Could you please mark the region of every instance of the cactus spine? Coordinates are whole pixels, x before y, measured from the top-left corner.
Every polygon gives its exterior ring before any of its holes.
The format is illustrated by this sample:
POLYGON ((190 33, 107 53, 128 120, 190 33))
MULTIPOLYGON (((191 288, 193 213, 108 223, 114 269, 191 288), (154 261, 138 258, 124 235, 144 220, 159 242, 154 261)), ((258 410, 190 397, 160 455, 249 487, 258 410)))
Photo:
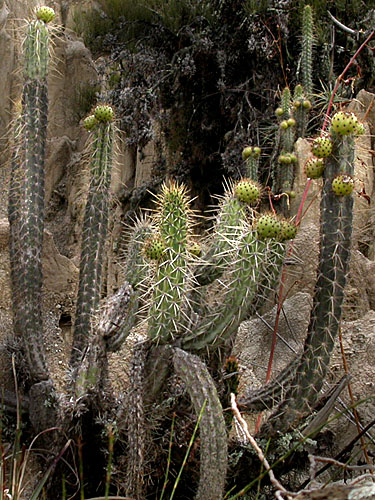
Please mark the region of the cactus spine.
POLYGON ((37 19, 28 23, 26 36, 23 44, 24 60, 24 80, 22 96, 22 111, 18 123, 17 141, 19 140, 18 150, 21 154, 19 158, 13 155, 13 162, 8 215, 10 224, 12 273, 15 320, 15 328, 22 337, 27 361, 31 377, 35 383, 49 378, 41 335, 43 331, 42 308, 42 264, 41 257, 44 227, 44 169, 48 105, 47 82, 49 51, 49 30, 46 22, 37 19))
POLYGON ((77 299, 76 316, 74 327, 74 333, 73 346, 71 358, 72 366, 76 366, 80 360, 83 352, 88 343, 92 330, 92 317, 98 310, 101 291, 103 259, 108 225, 109 207, 109 191, 113 156, 114 126, 112 119, 108 121, 99 121, 92 130, 93 137, 92 142, 92 158, 90 170, 91 177, 88 196, 86 204, 82 233, 79 287, 77 299))

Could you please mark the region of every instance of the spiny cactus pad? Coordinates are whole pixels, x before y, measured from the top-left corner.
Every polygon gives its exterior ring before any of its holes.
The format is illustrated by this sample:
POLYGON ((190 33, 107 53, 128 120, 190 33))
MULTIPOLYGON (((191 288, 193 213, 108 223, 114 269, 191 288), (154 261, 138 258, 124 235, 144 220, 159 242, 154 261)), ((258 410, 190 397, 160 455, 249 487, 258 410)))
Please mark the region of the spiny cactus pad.
POLYGON ((145 243, 144 251, 147 258, 151 260, 159 261, 161 260, 165 250, 165 245, 161 238, 159 237, 153 237, 155 238, 148 239, 145 243))
POLYGON ((320 178, 323 174, 325 167, 325 165, 323 159, 319 158, 311 158, 306 162, 305 167, 305 172, 307 177, 311 179, 316 179, 320 178))
POLYGON ((333 115, 331 123, 331 129, 336 133, 340 135, 348 135, 356 132, 356 128, 358 123, 358 119, 353 113, 340 111, 333 115))
POLYGON ((256 182, 249 179, 245 179, 237 183, 235 187, 235 195, 237 198, 239 200, 250 205, 256 205, 260 199, 261 191, 259 186, 256 182))
POLYGON ((95 108, 94 113, 94 115, 96 119, 100 122, 109 122, 113 120, 114 116, 114 112, 112 107, 108 105, 99 105, 95 108))
POLYGON ((38 8, 36 12, 36 16, 38 19, 47 23, 51 22, 55 17, 55 13, 53 9, 49 7, 45 6, 42 6, 38 8))
POLYGON ((90 115, 86 117, 83 122, 83 126, 86 130, 90 131, 98 124, 98 120, 96 119, 95 115, 90 115))
POLYGON ((348 175, 344 174, 340 175, 339 175, 333 179, 332 184, 332 189, 334 193, 338 196, 345 196, 349 195, 353 192, 354 186, 354 181, 352 177, 348 175))
POLYGON ((329 156, 332 152, 332 142, 330 138, 326 137, 319 137, 314 140, 314 141, 311 148, 312 152, 316 157, 321 158, 325 158, 329 156))
POLYGON ((282 226, 281 221, 271 214, 266 214, 259 217, 256 223, 256 227, 257 233, 259 239, 275 238, 279 238, 281 234, 282 226))

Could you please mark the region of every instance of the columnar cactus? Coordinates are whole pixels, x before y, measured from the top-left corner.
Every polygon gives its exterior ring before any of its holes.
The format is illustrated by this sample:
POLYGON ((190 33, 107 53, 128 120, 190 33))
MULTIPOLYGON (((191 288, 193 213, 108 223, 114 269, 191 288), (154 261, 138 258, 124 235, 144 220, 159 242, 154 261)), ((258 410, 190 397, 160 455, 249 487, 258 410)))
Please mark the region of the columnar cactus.
POLYGON ((190 226, 190 218, 185 189, 173 183, 169 186, 165 185, 159 198, 160 236, 165 245, 165 249, 158 267, 152 305, 149 314, 149 335, 159 343, 169 343, 172 339, 177 337, 182 318, 187 282, 189 278, 187 271, 187 244, 190 226))
POLYGON ((302 39, 301 62, 302 84, 309 99, 312 94, 313 90, 312 74, 313 72, 313 57, 314 29, 313 13, 310 5, 306 5, 303 10, 302 29, 302 39))
POLYGON ((243 149, 242 154, 242 158, 245 162, 246 177, 254 181, 258 181, 259 160, 261 153, 261 148, 257 146, 252 147, 248 146, 243 149))
POLYGON ((44 170, 46 139, 48 104, 47 83, 50 32, 47 24, 55 15, 50 8, 48 19, 37 13, 37 19, 28 23, 26 36, 23 45, 24 61, 22 103, 22 110, 18 123, 16 135, 18 155, 13 155, 12 179, 8 212, 11 229, 11 249, 13 301, 15 314, 15 327, 22 338, 30 375, 35 383, 49 378, 41 332, 43 331, 42 310, 42 266, 41 257, 44 227, 44 170))
POLYGON ((296 121, 296 137, 304 137, 306 131, 308 120, 308 115, 312 106, 311 101, 306 97, 305 92, 303 86, 299 84, 295 87, 293 99, 293 115, 296 121))
POLYGON ((92 331, 92 322, 93 316, 98 310, 101 293, 103 258, 104 260, 104 248, 107 234, 109 210, 109 192, 113 155, 114 130, 113 111, 110 106, 102 105, 96 108, 94 114, 96 121, 92 130, 92 157, 90 169, 91 177, 83 224, 82 236, 79 285, 74 333, 73 346, 71 359, 73 367, 77 365, 81 359, 83 353, 88 344, 92 331))
MULTIPOLYGON (((354 163, 354 140, 352 136, 344 137, 333 133, 333 154, 327 158, 324 173, 324 183, 321 204, 321 235, 319 268, 310 323, 303 353, 300 358, 285 369, 282 375, 286 380, 287 391, 283 400, 261 431, 263 435, 268 436, 296 425, 304 414, 308 413, 315 404, 326 375, 331 354, 339 328, 349 259, 352 228, 352 213, 353 201, 350 190, 337 192, 334 185, 335 179, 346 177, 351 179, 354 163)), ((265 406, 270 403, 269 396, 276 390, 274 385, 265 394, 253 393, 241 402, 243 408, 252 411, 261 406, 260 399, 264 397, 265 406)))
POLYGON ((277 147, 279 151, 278 162, 274 164, 272 169, 273 187, 274 193, 287 192, 291 192, 293 183, 295 167, 297 162, 297 158, 293 151, 295 139, 297 123, 292 114, 293 113, 291 94, 289 88, 285 88, 282 93, 281 98, 281 103, 280 112, 276 114, 280 117, 279 126, 279 143, 277 147))

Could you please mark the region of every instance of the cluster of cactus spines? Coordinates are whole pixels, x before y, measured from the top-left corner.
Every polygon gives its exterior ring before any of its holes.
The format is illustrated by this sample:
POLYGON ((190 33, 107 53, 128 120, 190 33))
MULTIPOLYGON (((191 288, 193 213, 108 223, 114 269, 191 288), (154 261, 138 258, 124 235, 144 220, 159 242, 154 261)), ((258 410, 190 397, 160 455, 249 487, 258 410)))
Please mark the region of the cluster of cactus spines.
POLYGON ((301 67, 301 78, 304 89, 309 98, 313 92, 313 83, 312 79, 313 69, 313 55, 314 33, 314 22, 312 9, 310 5, 306 5, 303 10, 302 27, 302 36, 301 59, 300 63, 301 67))
POLYGON ((261 153, 261 148, 257 146, 251 147, 253 146, 246 146, 242 152, 242 158, 245 162, 245 176, 254 181, 257 181, 258 179, 259 161, 261 153))
POLYGON ((199 357, 175 347, 173 359, 175 371, 185 384, 197 415, 203 410, 203 414, 200 426, 200 477, 198 491, 195 498, 199 500, 219 500, 223 499, 226 477, 228 456, 226 427, 223 415, 223 411, 214 382, 206 366, 199 357))
POLYGON ((342 175, 352 176, 354 161, 354 137, 343 138, 335 134, 332 139, 333 145, 332 155, 326 160, 326 167, 324 173, 324 183, 321 202, 321 234, 319 266, 312 313, 303 353, 294 378, 292 379, 283 401, 274 414, 262 429, 266 436, 280 430, 285 430, 296 424, 304 413, 309 412, 316 402, 326 374, 330 357, 338 331, 341 316, 346 276, 350 254, 350 247, 352 228, 352 214, 353 200, 352 196, 339 196, 334 192, 332 184, 337 175, 342 175))
MULTIPOLYGON (((214 349, 220 346, 229 339, 234 337, 240 324, 249 313, 256 297, 258 286, 262 279, 268 276, 267 269, 270 265, 270 248, 274 245, 273 241, 268 242, 259 240, 257 236, 257 232, 249 228, 238 242, 236 252, 232 255, 233 261, 230 269, 222 280, 225 291, 218 306, 209 311, 197 324, 193 331, 186 333, 181 341, 182 348, 191 351, 201 351, 208 348, 214 349)), ((283 244, 278 244, 279 251, 283 253, 284 249, 283 244)))
POLYGON ((97 312, 101 295, 102 271, 104 256, 104 251, 107 233, 109 212, 109 192, 113 155, 114 134, 113 112, 106 115, 106 119, 99 121, 92 130, 92 156, 90 168, 90 183, 83 224, 81 249, 80 272, 74 329, 73 347, 71 358, 72 366, 76 366, 80 361, 83 353, 88 344, 92 330, 93 314, 97 312))
POLYGON ((24 81, 22 95, 22 109, 18 124, 17 140, 19 156, 13 155, 12 182, 10 190, 9 219, 11 227, 11 259, 15 316, 15 326, 22 337, 30 374, 33 382, 49 379, 41 333, 43 329, 41 302, 42 290, 42 268, 41 255, 43 242, 44 222, 44 169, 47 125, 48 103, 47 81, 49 54, 49 29, 45 21, 38 18, 28 23, 26 35, 23 45, 24 59, 24 81))
POLYGON ((218 213, 216 217, 212 236, 209 243, 207 252, 203 256, 202 261, 202 265, 198 266, 194 274, 195 281, 201 286, 207 285, 213 282, 222 275, 228 264, 231 260, 231 255, 233 248, 233 241, 236 241, 242 233, 246 218, 246 205, 233 195, 231 186, 228 186, 225 195, 221 200, 218 213))

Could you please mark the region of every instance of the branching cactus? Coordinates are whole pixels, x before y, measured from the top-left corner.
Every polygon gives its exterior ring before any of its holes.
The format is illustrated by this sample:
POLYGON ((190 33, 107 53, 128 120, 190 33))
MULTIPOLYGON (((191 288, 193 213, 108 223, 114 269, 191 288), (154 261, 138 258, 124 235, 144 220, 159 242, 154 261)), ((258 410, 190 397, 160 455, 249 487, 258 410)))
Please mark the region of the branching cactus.
MULTIPOLYGON (((225 425, 222 410, 216 405, 213 391, 214 384, 205 366, 205 361, 234 339, 241 321, 261 305, 260 295, 265 295, 279 274, 285 252, 285 240, 295 236, 295 226, 278 218, 273 214, 258 216, 252 207, 260 203, 261 186, 250 179, 242 179, 234 185, 230 185, 219 206, 212 232, 203 244, 207 248, 202 257, 192 254, 191 234, 192 216, 185 189, 173 182, 166 183, 162 188, 154 221, 150 226, 138 225, 130 241, 128 262, 138 262, 137 270, 129 274, 142 280, 149 274, 153 281, 147 286, 153 290, 148 293, 148 336, 144 370, 142 414, 145 420, 142 425, 129 419, 129 439, 142 441, 143 436, 135 437, 141 429, 147 428, 147 415, 160 402, 160 395, 167 386, 167 380, 173 370, 182 377, 197 413, 207 397, 207 406, 201 422, 201 461, 202 475, 197 499, 204 496, 206 479, 216 470, 222 470, 224 466, 223 454, 211 449, 217 439, 215 435, 216 430, 222 441, 219 448, 223 449, 225 425), (148 260, 152 273, 145 273, 144 257, 148 260), (213 288, 219 298, 213 303, 209 291, 213 288), (215 421, 211 416, 215 406, 215 421), (136 257, 137 251, 143 254, 136 257)), ((143 455, 130 453, 129 472, 132 485, 130 493, 139 495, 143 486, 134 482, 134 470, 143 468, 143 455)), ((220 475, 220 484, 212 490, 209 498, 220 500, 225 476, 225 470, 220 475)))
MULTIPOLYGON (((338 332, 342 309, 350 252, 353 201, 351 194, 353 190, 354 148, 354 136, 362 128, 352 113, 338 112, 332 117, 331 132, 332 151, 325 160, 325 166, 323 174, 324 180, 321 203, 321 225, 320 258, 312 312, 307 337, 301 358, 286 368, 282 374, 287 379, 283 389, 287 388, 285 396, 275 413, 263 427, 261 431, 266 437, 278 431, 283 431, 298 424, 302 416, 311 412, 319 396, 327 371, 330 358, 338 332)), ((254 393, 247 400, 240 401, 244 408, 250 411, 258 399, 254 393)), ((269 395, 264 394, 265 402, 269 395)))
POLYGON ((49 378, 42 338, 43 325, 42 316, 42 264, 41 257, 44 227, 44 170, 46 139, 48 104, 47 85, 50 31, 47 23, 54 18, 53 10, 46 7, 40 7, 36 14, 37 19, 29 22, 23 46, 24 60, 22 102, 22 111, 16 128, 17 154, 13 154, 9 207, 8 211, 10 224, 11 247, 12 284, 15 324, 15 330, 22 338, 30 375, 35 383, 49 378))

